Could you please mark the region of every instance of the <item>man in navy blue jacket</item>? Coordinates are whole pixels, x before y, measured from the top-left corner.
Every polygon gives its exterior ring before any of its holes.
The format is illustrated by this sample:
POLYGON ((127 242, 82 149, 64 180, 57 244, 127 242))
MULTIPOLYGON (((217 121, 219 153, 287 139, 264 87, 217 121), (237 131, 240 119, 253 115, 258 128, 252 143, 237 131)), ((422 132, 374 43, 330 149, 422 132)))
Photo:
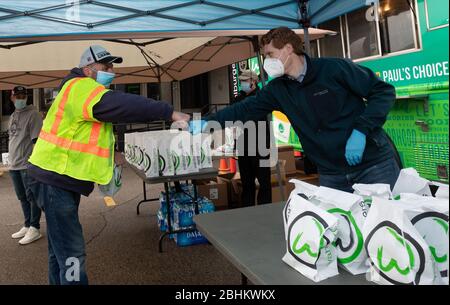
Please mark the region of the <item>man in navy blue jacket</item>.
MULTIPOLYGON (((46 170, 32 164, 28 168, 29 175, 35 179, 30 187, 38 204, 46 213, 49 249, 49 284, 87 284, 88 280, 85 268, 85 244, 81 226, 78 215, 78 209, 81 195, 87 196, 94 190, 94 183, 77 179, 51 171, 46 170)), ((156 120, 177 121, 182 121, 186 122, 190 119, 189 115, 174 111, 172 106, 167 103, 153 100, 142 96, 111 90, 104 94, 99 101, 93 108, 93 117, 102 122, 112 122, 131 123, 148 122, 156 120)), ((106 87, 109 86, 114 77, 113 64, 122 62, 122 58, 113 56, 101 46, 96 45, 88 48, 82 55, 79 68, 72 69, 70 73, 62 82, 60 88, 69 80, 79 77, 90 77, 106 87)), ((115 156, 120 158, 121 154, 116 152, 115 156)), ((115 162, 123 162, 123 157, 115 162)))
POLYGON ((380 80, 370 69, 357 65, 346 59, 330 58, 309 58, 302 50, 302 41, 292 30, 283 27, 271 30, 261 38, 261 46, 265 53, 264 70, 274 79, 254 96, 248 97, 241 102, 228 107, 207 119, 217 121, 224 127, 226 122, 257 120, 275 110, 283 112, 289 119, 302 144, 305 153, 317 166, 320 176, 320 185, 351 192, 354 183, 386 183, 393 187, 399 174, 399 168, 394 156, 394 152, 382 127, 395 100, 395 90, 393 86, 380 80))

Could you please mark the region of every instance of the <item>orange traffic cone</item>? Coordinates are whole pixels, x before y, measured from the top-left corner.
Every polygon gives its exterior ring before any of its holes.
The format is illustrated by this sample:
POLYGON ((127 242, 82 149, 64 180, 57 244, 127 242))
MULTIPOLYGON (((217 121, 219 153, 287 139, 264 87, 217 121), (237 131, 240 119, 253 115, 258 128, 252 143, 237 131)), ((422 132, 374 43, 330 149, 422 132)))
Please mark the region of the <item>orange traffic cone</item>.
POLYGON ((227 158, 222 158, 221 160, 220 158, 219 171, 228 171, 229 169, 226 159, 227 158))
POLYGON ((234 158, 230 158, 229 165, 230 163, 230 172, 232 173, 236 173, 236 159, 234 158))

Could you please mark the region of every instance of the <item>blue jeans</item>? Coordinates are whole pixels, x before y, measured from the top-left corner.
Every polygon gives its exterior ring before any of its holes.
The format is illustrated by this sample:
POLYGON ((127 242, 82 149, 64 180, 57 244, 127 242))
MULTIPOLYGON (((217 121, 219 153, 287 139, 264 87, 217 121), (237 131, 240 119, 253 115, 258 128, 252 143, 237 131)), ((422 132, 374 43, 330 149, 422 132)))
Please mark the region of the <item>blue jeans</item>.
POLYGON ((46 219, 48 242, 49 272, 49 283, 52 285, 79 285, 88 284, 85 265, 86 254, 85 251, 85 244, 82 229, 78 215, 78 209, 80 201, 80 194, 72 192, 53 186, 36 181, 34 181, 31 188, 38 204, 44 211, 46 219))
POLYGON ((348 174, 336 175, 324 175, 320 174, 319 181, 321 186, 328 187, 352 193, 353 191, 352 185, 357 183, 368 184, 380 183, 389 184, 392 190, 399 175, 400 171, 399 166, 393 157, 363 170, 348 174))
POLYGON ((24 225, 26 227, 32 226, 38 229, 40 229, 41 210, 36 203, 33 196, 31 192, 30 185, 32 178, 27 175, 27 170, 12 170, 9 172, 13 183, 16 195, 21 204, 25 220, 24 225))

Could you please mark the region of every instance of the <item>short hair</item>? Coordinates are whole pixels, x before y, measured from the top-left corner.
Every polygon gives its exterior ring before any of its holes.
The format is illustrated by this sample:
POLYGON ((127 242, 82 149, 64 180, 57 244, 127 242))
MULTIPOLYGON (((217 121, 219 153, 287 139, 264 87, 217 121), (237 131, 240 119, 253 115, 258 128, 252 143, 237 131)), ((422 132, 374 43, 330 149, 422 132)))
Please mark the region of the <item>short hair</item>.
POLYGON ((288 42, 293 46, 294 51, 297 55, 301 55, 305 54, 303 50, 303 44, 301 38, 292 30, 287 27, 279 27, 277 28, 271 29, 268 33, 264 34, 261 38, 260 43, 261 48, 268 44, 272 43, 275 48, 280 49, 284 47, 288 42))

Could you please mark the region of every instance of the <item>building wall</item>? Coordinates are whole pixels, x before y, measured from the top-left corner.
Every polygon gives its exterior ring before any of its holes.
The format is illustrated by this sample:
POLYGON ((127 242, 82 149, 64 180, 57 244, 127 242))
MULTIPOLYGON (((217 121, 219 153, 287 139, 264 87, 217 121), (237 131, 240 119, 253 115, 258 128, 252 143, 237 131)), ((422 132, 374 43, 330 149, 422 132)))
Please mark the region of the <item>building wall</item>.
POLYGON ((209 102, 211 105, 218 104, 229 104, 230 100, 229 99, 229 79, 228 66, 226 66, 210 72, 209 73, 209 90, 210 94, 209 98, 209 102))

